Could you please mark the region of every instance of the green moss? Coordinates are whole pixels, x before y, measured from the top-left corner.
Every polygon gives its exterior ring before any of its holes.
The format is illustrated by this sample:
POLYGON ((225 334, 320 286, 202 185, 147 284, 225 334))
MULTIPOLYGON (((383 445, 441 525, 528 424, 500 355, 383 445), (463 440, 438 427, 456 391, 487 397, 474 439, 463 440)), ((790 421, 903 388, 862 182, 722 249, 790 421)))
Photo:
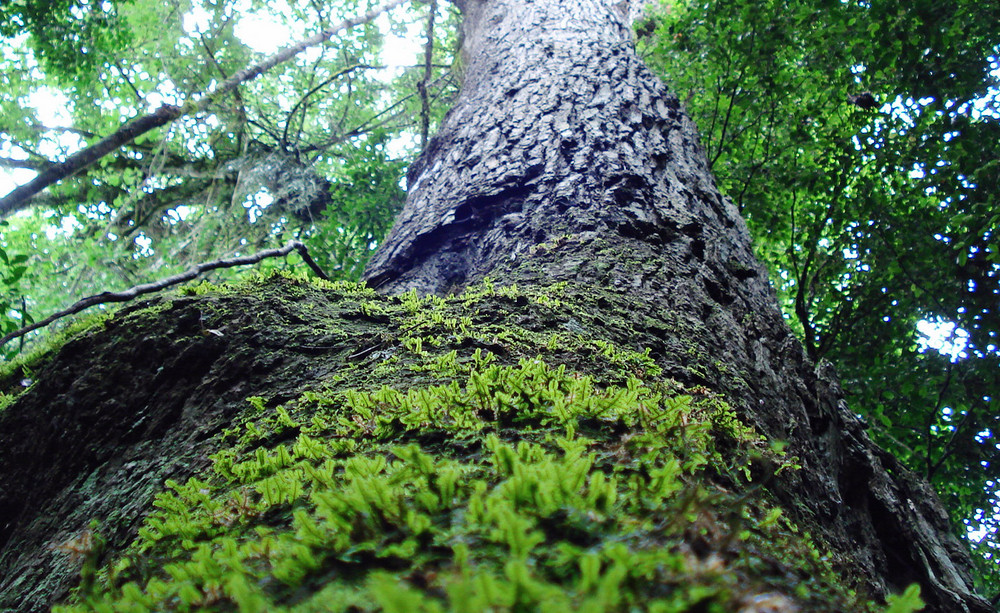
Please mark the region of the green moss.
POLYGON ((355 340, 338 365, 290 402, 274 403, 255 396, 219 439, 210 469, 184 482, 167 482, 132 545, 116 554, 62 611, 238 610, 243 611, 566 611, 732 611, 770 599, 818 610, 866 610, 866 606, 841 583, 825 555, 781 513, 762 487, 769 473, 795 469, 794 462, 740 421, 725 401, 705 388, 687 388, 668 378, 648 353, 594 335, 589 322, 576 322, 584 290, 568 285, 522 290, 485 283, 453 298, 381 297, 357 285, 321 284, 284 278, 254 281, 227 291, 254 293, 284 288, 271 299, 276 310, 311 311, 317 334, 355 340))
POLYGON ((228 287, 219 285, 206 281, 202 281, 182 286, 177 292, 180 296, 196 296, 210 294, 217 294, 228 290, 228 287))

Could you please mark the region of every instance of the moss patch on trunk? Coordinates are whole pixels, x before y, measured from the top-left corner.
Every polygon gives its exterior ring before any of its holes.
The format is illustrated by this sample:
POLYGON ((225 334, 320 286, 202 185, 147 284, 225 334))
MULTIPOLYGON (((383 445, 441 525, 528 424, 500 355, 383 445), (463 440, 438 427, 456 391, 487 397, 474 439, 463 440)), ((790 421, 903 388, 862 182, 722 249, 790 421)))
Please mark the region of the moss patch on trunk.
MULTIPOLYGON (((796 470, 795 460, 741 422, 725 400, 708 389, 671 380, 646 352, 615 344, 595 330, 600 319, 627 318, 628 300, 565 283, 522 290, 485 283, 450 298, 382 297, 360 286, 318 283, 278 276, 231 288, 203 288, 134 309, 69 343, 101 343, 132 328, 145 331, 131 341, 151 343, 185 329, 183 343, 226 343, 227 350, 189 355, 206 373, 177 394, 214 387, 227 406, 209 411, 194 445, 205 460, 174 468, 144 520, 102 516, 49 547, 56 561, 84 578, 61 611, 160 611, 164 610, 321 611, 649 610, 654 611, 872 610, 849 589, 858 581, 838 575, 836 561, 776 506, 765 486, 777 473, 796 470)), ((161 428, 199 427, 186 404, 161 428)), ((39 373, 57 375, 65 348, 39 373)), ((150 365, 149 386, 172 364, 150 365)))

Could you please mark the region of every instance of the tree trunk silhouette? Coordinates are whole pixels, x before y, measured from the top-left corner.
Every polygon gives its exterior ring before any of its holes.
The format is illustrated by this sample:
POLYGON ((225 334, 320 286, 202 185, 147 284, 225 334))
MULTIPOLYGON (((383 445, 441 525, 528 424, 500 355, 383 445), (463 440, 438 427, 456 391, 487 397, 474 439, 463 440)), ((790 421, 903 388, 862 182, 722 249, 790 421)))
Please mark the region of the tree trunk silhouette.
MULTIPOLYGON (((991 607, 970 588, 969 560, 931 489, 870 442, 860 421, 850 412, 830 368, 812 365, 780 314, 766 271, 754 258, 746 225, 715 187, 694 128, 674 96, 646 69, 632 48, 630 3, 611 0, 462 0, 465 81, 457 103, 410 172, 408 203, 366 272, 367 283, 382 293, 454 294, 479 281, 522 286, 563 283, 586 307, 564 316, 533 320, 514 299, 508 312, 470 313, 470 317, 534 329, 585 334, 649 354, 668 377, 687 387, 722 394, 744 420, 799 459, 800 471, 753 464, 754 483, 765 485, 792 519, 821 538, 849 580, 879 598, 918 582, 929 611, 986 613, 991 607)), ((128 545, 163 480, 200 474, 221 444, 217 435, 234 425, 247 395, 266 395, 269 407, 323 384, 337 366, 369 361, 395 353, 401 326, 378 309, 348 307, 294 286, 285 295, 270 289, 153 302, 154 315, 131 306, 98 330, 72 340, 36 371, 36 385, 0 414, 0 609, 37 611, 73 586, 78 568, 52 552, 79 537, 91 517, 105 518, 101 533, 112 553, 128 545)))

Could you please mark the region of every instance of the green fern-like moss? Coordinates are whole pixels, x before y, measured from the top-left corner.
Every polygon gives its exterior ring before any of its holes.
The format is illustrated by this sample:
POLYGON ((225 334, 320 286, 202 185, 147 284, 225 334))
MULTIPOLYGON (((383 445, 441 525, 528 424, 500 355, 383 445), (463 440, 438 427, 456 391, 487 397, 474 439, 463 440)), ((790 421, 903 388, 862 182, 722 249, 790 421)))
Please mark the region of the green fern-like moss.
POLYGON ((821 552, 750 479, 757 463, 794 471, 794 464, 741 422, 725 402, 705 389, 686 389, 666 378, 648 355, 577 333, 572 326, 539 331, 494 320, 505 304, 528 304, 544 318, 563 319, 576 308, 565 287, 527 293, 486 283, 454 298, 378 297, 364 289, 324 288, 344 294, 344 311, 385 323, 386 336, 369 336, 339 371, 293 401, 270 407, 264 398, 250 398, 239 422, 223 434, 209 470, 183 483, 168 482, 130 548, 109 560, 60 612, 223 611, 735 611, 754 603, 811 605, 810 610, 867 610, 840 582, 821 552))

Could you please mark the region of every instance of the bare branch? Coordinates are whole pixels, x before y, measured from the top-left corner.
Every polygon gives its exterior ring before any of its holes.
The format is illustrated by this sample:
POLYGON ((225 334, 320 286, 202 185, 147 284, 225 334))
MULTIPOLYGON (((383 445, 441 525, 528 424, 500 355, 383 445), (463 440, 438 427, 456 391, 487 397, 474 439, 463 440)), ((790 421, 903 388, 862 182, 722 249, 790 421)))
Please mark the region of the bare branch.
POLYGON ((55 126, 48 126, 40 124, 27 125, 27 129, 28 129, 34 132, 54 132, 71 134, 75 134, 87 138, 95 138, 97 135, 91 132, 71 127, 55 126))
POLYGON ((38 171, 48 168, 52 164, 39 160, 5 158, 0 158, 0 167, 9 168, 28 169, 38 171))
POLYGON ((361 15, 345 20, 274 54, 257 64, 239 71, 197 100, 188 102, 182 107, 163 105, 154 113, 134 119, 114 133, 95 144, 80 151, 43 172, 30 182, 13 190, 0 200, 0 218, 28 206, 30 199, 45 188, 91 165, 101 158, 145 133, 175 120, 179 117, 204 111, 217 99, 235 89, 241 84, 292 58, 306 49, 325 41, 342 31, 370 21, 380 14, 403 4, 406 0, 391 0, 361 15))
POLYGON ((287 115, 285 121, 285 125, 280 142, 281 147, 287 147, 289 129, 292 123, 292 119, 295 114, 311 96, 335 80, 356 70, 363 69, 377 69, 383 66, 379 66, 364 64, 355 64, 339 71, 312 88, 303 95, 299 99, 287 115))
POLYGON ((203 111, 210 105, 212 101, 243 83, 257 77, 271 68, 292 58, 308 48, 326 41, 339 32, 373 20, 382 13, 393 9, 402 4, 407 0, 391 0, 360 16, 345 20, 318 33, 278 52, 256 65, 239 71, 195 103, 195 112, 203 111))
POLYGON ((138 285, 120 292, 104 292, 81 299, 65 310, 56 313, 42 320, 3 336, 0 340, 1 346, 32 331, 46 326, 64 317, 78 313, 92 306, 110 303, 127 302, 140 296, 158 291, 191 280, 208 271, 257 263, 268 258, 286 256, 293 250, 298 251, 303 260, 313 271, 316 275, 325 280, 330 279, 310 256, 306 247, 302 242, 294 240, 279 248, 264 250, 250 255, 213 261, 199 264, 182 273, 154 282, 138 285))
POLYGON ((121 65, 121 63, 116 60, 110 64, 116 69, 124 82, 132 91, 136 98, 136 102, 142 102, 146 97, 138 90, 132 80, 121 65))
MULTIPOLYGON (((303 148, 301 152, 310 153, 323 150, 344 141, 349 138, 386 125, 395 118, 398 113, 393 112, 402 108, 404 104, 418 94, 412 93, 399 99, 391 105, 365 120, 350 130, 339 134, 323 142, 303 148), (389 115, 384 119, 377 121, 381 116, 389 115)), ((451 72, 440 75, 430 84, 435 87, 440 82, 448 80, 451 76, 451 72)), ((436 94, 435 101, 440 97, 436 94)))
POLYGON ((432 66, 434 43, 434 30, 437 7, 437 0, 430 0, 424 55, 424 74, 422 80, 417 83, 417 88, 421 99, 420 140, 422 149, 426 147, 429 134, 430 108, 427 91, 427 86, 432 76, 432 66))

